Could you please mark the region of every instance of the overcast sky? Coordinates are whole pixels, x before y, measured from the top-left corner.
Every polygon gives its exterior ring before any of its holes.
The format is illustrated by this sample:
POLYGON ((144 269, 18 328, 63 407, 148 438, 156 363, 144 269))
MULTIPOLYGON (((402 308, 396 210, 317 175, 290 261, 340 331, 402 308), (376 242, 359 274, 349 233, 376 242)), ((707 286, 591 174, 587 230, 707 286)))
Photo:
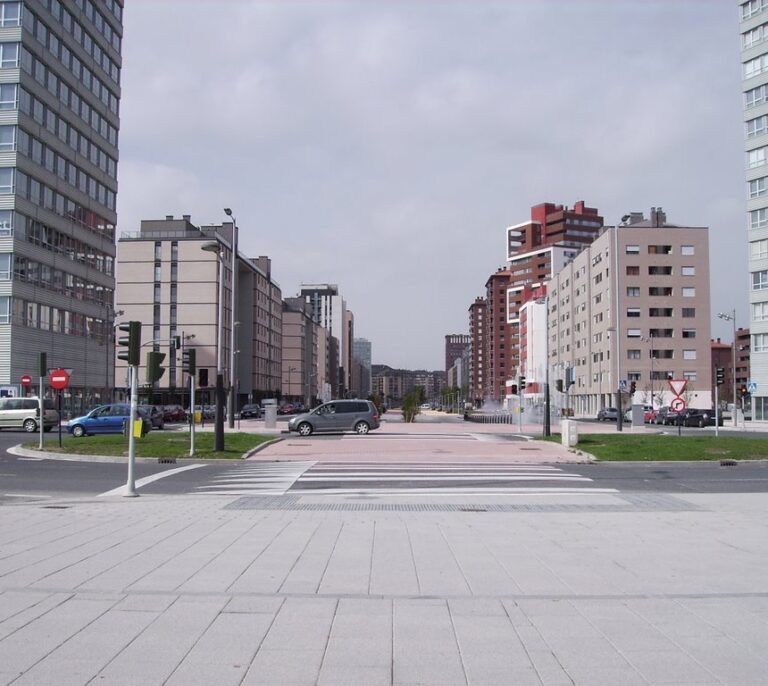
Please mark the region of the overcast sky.
POLYGON ((662 205, 671 223, 710 227, 713 335, 731 340, 731 325, 715 318, 718 311, 736 309, 739 326, 747 326, 747 250, 738 7, 733 0, 474 1, 392 0, 258 2, 253 0, 133 0, 125 4, 118 209, 119 231, 137 230, 140 220, 190 214, 195 225, 226 221, 222 208, 232 207, 240 228, 241 250, 250 256, 269 255, 284 297, 296 295, 302 282, 335 282, 355 315, 355 335, 372 341, 374 362, 398 367, 440 369, 444 367, 444 334, 468 332, 468 308, 492 272, 505 263, 505 227, 528 220, 531 206, 545 201, 571 205, 581 199, 600 210, 609 225, 628 212, 662 205))

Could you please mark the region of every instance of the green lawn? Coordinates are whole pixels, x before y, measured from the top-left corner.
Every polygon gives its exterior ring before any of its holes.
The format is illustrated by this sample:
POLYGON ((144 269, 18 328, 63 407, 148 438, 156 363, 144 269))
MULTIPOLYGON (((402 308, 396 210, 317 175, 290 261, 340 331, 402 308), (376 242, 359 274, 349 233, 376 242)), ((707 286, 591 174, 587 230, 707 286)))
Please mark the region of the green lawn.
MULTIPOLYGON (((734 459, 738 460, 759 459, 768 459, 768 440, 737 437, 719 436, 634 435, 590 434, 581 434, 576 448, 591 454, 603 461, 651 461, 678 460, 685 461, 734 459)), ((546 440, 561 440, 558 435, 546 440)))
MULTIPOLYGON (((114 434, 76 438, 64 434, 61 449, 58 444, 58 436, 47 434, 44 441, 44 449, 53 452, 68 454, 128 456, 128 437, 114 434)), ((222 453, 214 451, 214 432, 201 432, 195 434, 195 459, 238 459, 252 449, 265 442, 276 438, 274 436, 245 433, 225 433, 225 449, 222 453)), ((180 458, 189 457, 190 434, 186 432, 168 431, 152 431, 142 438, 136 438, 136 457, 171 457, 180 458)), ((23 443, 26 448, 37 449, 39 445, 38 441, 23 443)))

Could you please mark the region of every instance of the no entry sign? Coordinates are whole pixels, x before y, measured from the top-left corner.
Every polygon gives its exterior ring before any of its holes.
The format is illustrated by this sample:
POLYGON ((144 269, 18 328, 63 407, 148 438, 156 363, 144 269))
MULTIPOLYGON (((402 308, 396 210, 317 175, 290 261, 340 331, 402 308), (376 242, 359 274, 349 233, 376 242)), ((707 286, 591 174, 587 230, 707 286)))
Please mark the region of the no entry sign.
POLYGON ((23 375, 21 378, 21 384, 25 386, 28 386, 32 384, 32 377, 29 375, 23 375))
POLYGON ((67 371, 63 369, 56 369, 49 373, 49 382, 51 387, 55 389, 63 389, 67 387, 69 382, 69 375, 67 371))

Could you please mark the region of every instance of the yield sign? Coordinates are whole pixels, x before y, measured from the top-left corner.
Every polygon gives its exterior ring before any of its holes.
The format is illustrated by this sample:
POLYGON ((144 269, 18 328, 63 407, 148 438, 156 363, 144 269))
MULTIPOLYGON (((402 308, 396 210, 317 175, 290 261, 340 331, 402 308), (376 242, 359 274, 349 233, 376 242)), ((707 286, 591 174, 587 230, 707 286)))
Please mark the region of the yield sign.
POLYGON ((669 379, 668 383, 673 393, 678 397, 683 393, 686 387, 687 383, 687 379, 669 379))

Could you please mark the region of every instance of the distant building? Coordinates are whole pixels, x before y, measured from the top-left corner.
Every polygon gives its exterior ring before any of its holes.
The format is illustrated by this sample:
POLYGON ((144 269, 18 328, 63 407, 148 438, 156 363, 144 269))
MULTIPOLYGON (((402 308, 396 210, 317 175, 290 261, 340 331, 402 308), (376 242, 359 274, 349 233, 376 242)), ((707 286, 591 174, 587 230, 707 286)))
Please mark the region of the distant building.
MULTIPOLYGON (((251 259, 239 254, 237 258, 237 312, 231 312, 232 223, 198 227, 191 223, 190 214, 177 219, 169 215, 163 220, 142 220, 139 231, 122 233, 116 246, 120 267, 115 301, 123 313, 118 321, 139 320, 142 324, 143 351, 166 352, 165 373, 152 392, 155 403, 185 403, 188 380, 182 372, 181 351, 175 348, 175 338, 179 337, 184 347, 195 348, 200 402, 211 402, 217 367, 218 315, 222 313, 222 371, 226 387, 233 381, 239 395, 239 404, 273 396, 281 386, 282 302, 280 286, 272 280, 270 259, 266 257, 251 259), (236 370, 233 377, 229 364, 234 332, 236 370), (220 269, 223 269, 223 301, 220 308, 220 269)), ((127 388, 127 367, 124 361, 116 359, 115 374, 118 387, 127 388)), ((139 384, 145 380, 145 358, 143 354, 139 371, 139 384)))
POLYGON ((387 405, 399 405, 407 394, 413 391, 416 386, 424 388, 426 398, 428 402, 439 402, 442 392, 446 385, 446 371, 436 371, 395 369, 386 365, 374 364, 372 368, 373 379, 372 390, 383 397, 387 405))
POLYGON ((460 359, 464 353, 466 348, 471 345, 471 335, 465 334, 449 334, 445 336, 445 368, 447 372, 453 366, 457 359, 460 359))
POLYGON ((469 400, 476 405, 481 405, 485 394, 485 360, 484 353, 486 344, 487 326, 486 328, 487 299, 478 297, 469 308, 469 325, 471 344, 469 374, 469 400))
POLYGON ((372 387, 372 348, 371 343, 368 339, 362 338, 355 338, 353 341, 353 369, 355 373, 353 375, 353 388, 357 393, 358 397, 366 398, 370 395, 372 387))

